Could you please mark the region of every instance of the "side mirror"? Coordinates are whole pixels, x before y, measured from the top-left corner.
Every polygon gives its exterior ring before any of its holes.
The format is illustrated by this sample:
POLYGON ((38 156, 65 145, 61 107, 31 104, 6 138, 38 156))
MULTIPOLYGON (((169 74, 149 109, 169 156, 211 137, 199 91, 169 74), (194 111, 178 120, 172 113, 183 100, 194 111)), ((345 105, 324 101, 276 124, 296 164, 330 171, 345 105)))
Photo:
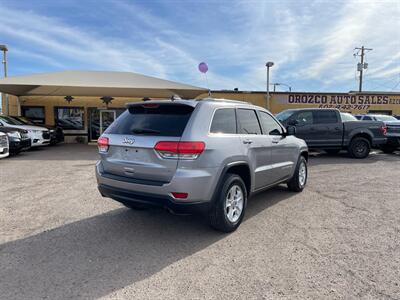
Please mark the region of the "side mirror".
POLYGON ((286 134, 287 136, 291 135, 295 135, 296 133, 296 127, 294 126, 287 126, 286 129, 286 134))

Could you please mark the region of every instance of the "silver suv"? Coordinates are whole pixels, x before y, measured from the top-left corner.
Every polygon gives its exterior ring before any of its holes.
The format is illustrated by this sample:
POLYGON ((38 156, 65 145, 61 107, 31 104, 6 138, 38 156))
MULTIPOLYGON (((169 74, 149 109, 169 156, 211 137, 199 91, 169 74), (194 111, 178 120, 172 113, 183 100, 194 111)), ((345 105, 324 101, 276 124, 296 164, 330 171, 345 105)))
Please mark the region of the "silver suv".
POLYGON ((306 186, 308 150, 305 142, 293 136, 294 128, 285 129, 267 110, 249 103, 222 99, 204 99, 202 100, 172 100, 150 101, 128 104, 128 109, 110 126, 98 140, 98 147, 101 158, 96 165, 98 187, 102 196, 111 198, 132 209, 142 209, 150 205, 159 205, 178 213, 190 213, 199 211, 207 214, 213 228, 226 232, 235 230, 243 219, 248 198, 253 194, 281 183, 286 183, 291 190, 299 192, 306 186))

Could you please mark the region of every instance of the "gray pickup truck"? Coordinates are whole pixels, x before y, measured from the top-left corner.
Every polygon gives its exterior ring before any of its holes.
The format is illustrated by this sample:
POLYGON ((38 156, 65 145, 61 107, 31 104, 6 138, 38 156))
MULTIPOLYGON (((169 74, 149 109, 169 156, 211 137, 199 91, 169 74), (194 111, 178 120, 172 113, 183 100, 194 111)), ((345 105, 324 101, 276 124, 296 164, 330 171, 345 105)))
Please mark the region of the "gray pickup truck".
POLYGON ((384 123, 375 121, 361 122, 354 118, 350 115, 341 113, 338 109, 325 109, 311 108, 309 109, 291 109, 283 111, 276 116, 279 121, 286 126, 296 126, 296 136, 306 141, 307 144, 310 149, 322 149, 331 154, 336 153, 343 149, 347 150, 352 157, 357 158, 364 158, 368 156, 371 148, 385 144, 387 140, 386 135, 387 129, 384 123))

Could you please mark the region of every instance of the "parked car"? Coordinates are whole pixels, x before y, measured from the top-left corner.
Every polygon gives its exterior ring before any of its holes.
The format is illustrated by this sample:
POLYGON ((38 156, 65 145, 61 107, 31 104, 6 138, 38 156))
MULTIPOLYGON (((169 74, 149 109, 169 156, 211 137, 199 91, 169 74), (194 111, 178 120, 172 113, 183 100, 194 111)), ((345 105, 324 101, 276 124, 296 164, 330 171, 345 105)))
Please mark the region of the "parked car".
POLYGON ((33 147, 47 145, 50 143, 50 133, 48 129, 43 127, 28 125, 26 125, 10 117, 2 115, 0 115, 0 126, 24 129, 28 131, 28 134, 31 139, 32 144, 30 145, 33 147))
POLYGON ((11 155, 15 155, 21 152, 22 151, 28 150, 31 146, 31 139, 28 134, 27 130, 17 128, 0 126, 0 132, 4 133, 8 135, 9 145, 9 151, 11 155))
POLYGON ((363 121, 371 120, 383 122, 387 128, 387 143, 381 146, 382 151, 386 153, 393 153, 396 149, 400 148, 400 120, 398 120, 393 116, 377 114, 365 114, 367 115, 362 115, 360 120, 363 121))
POLYGON ((360 120, 356 118, 356 117, 349 113, 341 112, 340 113, 340 114, 342 122, 347 122, 358 121, 360 120))
MULTIPOLYGON (((58 126, 54 126, 44 125, 43 127, 47 128, 49 130, 50 134, 50 144, 53 145, 57 144, 64 141, 64 135, 63 130, 62 128, 58 126)), ((19 116, 13 116, 12 118, 26 125, 32 125, 37 126, 33 121, 25 117, 19 116)))
POLYGON ((368 122, 361 122, 356 120, 350 121, 348 115, 341 115, 338 109, 325 109, 311 108, 309 109, 291 109, 283 111, 277 115, 277 119, 287 126, 289 125, 296 126, 296 136, 305 140, 309 148, 316 149, 322 149, 329 153, 338 153, 341 149, 346 149, 353 158, 364 158, 369 155, 370 149, 386 143, 386 128, 383 122, 372 121, 368 122))
POLYGON ((202 101, 188 100, 165 100, 128 104, 128 108, 104 133, 98 140, 100 160, 96 165, 96 173, 99 191, 104 197, 108 197, 120 202, 126 206, 135 209, 150 205, 160 205, 176 212, 190 212, 201 211, 207 215, 210 223, 214 228, 226 232, 235 230, 243 219, 248 198, 253 194, 281 183, 286 183, 291 191, 301 192, 306 186, 308 150, 305 142, 293 136, 293 126, 286 129, 266 110, 260 107, 237 101, 207 99, 202 101))
POLYGON ((0 159, 9 156, 9 143, 7 134, 0 132, 0 159))

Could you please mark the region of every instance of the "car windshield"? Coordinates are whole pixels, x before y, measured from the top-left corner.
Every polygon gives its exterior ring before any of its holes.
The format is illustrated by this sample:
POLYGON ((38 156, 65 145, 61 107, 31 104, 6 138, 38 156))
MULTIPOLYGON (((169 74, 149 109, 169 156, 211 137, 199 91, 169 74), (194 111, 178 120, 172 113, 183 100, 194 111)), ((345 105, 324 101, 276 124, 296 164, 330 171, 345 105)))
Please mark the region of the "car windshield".
POLYGON ((355 121, 359 121, 358 119, 349 113, 340 113, 342 121, 344 122, 355 121))
POLYGON ((376 120, 381 121, 397 121, 397 119, 395 117, 391 116, 381 115, 377 115, 379 116, 375 116, 376 120))
POLYGON ((285 122, 294 112, 293 110, 285 110, 281 112, 276 115, 276 118, 281 122, 285 122))
POLYGON ((15 119, 20 122, 27 125, 37 125, 28 119, 24 117, 13 117, 11 118, 15 119))
POLYGON ((1 120, 6 123, 10 125, 24 125, 23 123, 17 120, 10 117, 4 116, 0 116, 0 120, 1 120))

